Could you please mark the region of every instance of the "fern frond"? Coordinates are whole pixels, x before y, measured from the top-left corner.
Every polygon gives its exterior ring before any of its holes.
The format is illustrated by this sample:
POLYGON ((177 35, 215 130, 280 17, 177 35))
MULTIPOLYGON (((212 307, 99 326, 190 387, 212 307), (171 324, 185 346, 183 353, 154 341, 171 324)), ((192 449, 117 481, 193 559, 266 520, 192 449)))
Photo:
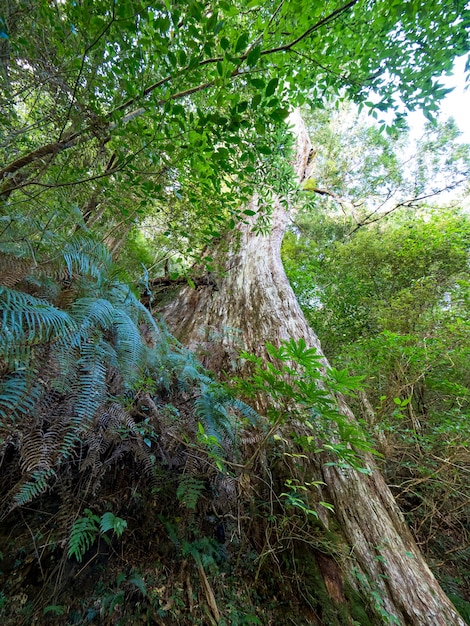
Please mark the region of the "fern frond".
POLYGON ((88 429, 99 406, 105 402, 106 398, 106 367, 104 362, 105 352, 102 339, 96 342, 90 340, 82 345, 80 353, 80 357, 77 363, 79 372, 78 391, 78 397, 75 407, 75 417, 73 421, 77 430, 82 432, 88 429))
POLYGON ((10 420, 14 422, 17 417, 21 417, 28 413, 33 412, 35 404, 42 393, 42 389, 39 382, 32 379, 31 375, 31 371, 19 371, 6 376, 0 383, 0 418, 3 420, 10 420))
POLYGON ((176 496, 180 503, 190 510, 195 510, 199 498, 205 487, 204 482, 194 477, 195 476, 186 475, 181 479, 176 492, 176 496))
POLYGON ((78 562, 81 562, 83 557, 86 552, 93 544, 98 536, 99 530, 100 518, 92 513, 89 509, 85 509, 86 516, 78 518, 74 523, 69 538, 69 542, 68 557, 75 557, 78 562))
POLYGON ((32 217, 21 213, 15 213, 8 215, 0 216, 0 231, 1 235, 0 248, 0 252, 7 254, 11 254, 17 257, 26 258, 31 258, 31 248, 28 244, 28 241, 32 241, 36 235, 42 231, 41 225, 35 216, 32 217))
POLYGON ((168 365, 172 368, 179 383, 184 389, 188 389, 192 385, 196 383, 209 386, 213 383, 213 380, 203 368, 193 353, 184 348, 172 352, 168 359, 168 365))
POLYGON ((143 346, 140 332, 133 321, 126 312, 119 310, 115 310, 114 317, 114 325, 117 332, 117 347, 116 345, 117 360, 124 377, 128 385, 132 383, 132 379, 135 378, 141 355, 143 351, 143 346))
POLYGON ((251 425, 258 425, 261 420, 260 415, 249 405, 238 398, 233 396, 227 395, 226 404, 236 410, 241 417, 246 419, 251 425))
POLYGON ((104 245, 90 238, 76 237, 64 247, 63 255, 70 277, 76 274, 83 276, 97 277, 110 272, 112 265, 112 258, 110 253, 104 245))
POLYGON ((108 300, 101 298, 99 299, 91 297, 84 297, 75 301, 70 312, 71 317, 75 320, 79 330, 80 339, 86 339, 91 331, 97 328, 101 330, 109 329, 112 325, 114 320, 115 310, 113 306, 108 300))
POLYGON ((127 522, 126 520, 114 515, 112 512, 107 512, 102 515, 100 523, 100 531, 103 533, 107 532, 111 530, 115 533, 118 538, 121 537, 124 531, 127 527, 127 522))
POLYGON ((23 254, 28 250, 20 250, 16 249, 12 246, 9 251, 10 252, 6 254, 7 246, 0 246, 0 285, 10 288, 14 287, 19 282, 27 275, 32 265, 31 261, 16 254, 23 252, 23 254))
POLYGON ((80 354, 80 347, 76 346, 77 340, 76 336, 70 336, 68 340, 55 343, 51 347, 50 354, 47 362, 41 372, 42 378, 48 382, 50 389, 61 394, 70 394, 72 397, 77 387, 78 374, 77 365, 80 354))
POLYGON ((197 417, 203 425, 205 430, 210 436, 215 437, 220 446, 222 444, 224 433, 233 439, 234 435, 232 425, 233 418, 228 414, 226 409, 218 397, 219 387, 213 384, 210 386, 203 385, 201 388, 201 395, 195 402, 194 409, 197 417))
POLYGON ((8 355, 10 349, 15 346, 27 344, 34 345, 47 341, 51 341, 69 334, 75 330, 75 324, 68 314, 51 305, 46 301, 21 292, 4 287, 0 287, 0 303, 1 315, 0 338, 0 354, 8 355))
POLYGON ((53 468, 42 468, 44 469, 39 469, 33 472, 30 479, 26 482, 22 484, 20 488, 13 498, 13 508, 19 506, 23 506, 46 491, 49 486, 50 479, 56 475, 53 468))

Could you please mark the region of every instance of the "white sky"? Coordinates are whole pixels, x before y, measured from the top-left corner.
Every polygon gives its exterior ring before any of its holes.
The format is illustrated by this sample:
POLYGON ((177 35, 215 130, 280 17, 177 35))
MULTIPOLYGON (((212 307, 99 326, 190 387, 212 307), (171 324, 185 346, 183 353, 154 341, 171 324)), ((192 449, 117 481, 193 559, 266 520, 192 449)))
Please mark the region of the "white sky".
MULTIPOLYGON (((465 71, 466 56, 455 59, 453 76, 444 76, 438 81, 448 88, 454 87, 454 90, 441 102, 440 109, 440 116, 445 119, 451 116, 455 118, 458 127, 463 133, 461 140, 466 143, 470 143, 470 82, 465 83, 465 71)), ((416 136, 420 136, 425 122, 425 118, 421 112, 414 112, 408 116, 408 121, 412 130, 412 134, 416 136)))

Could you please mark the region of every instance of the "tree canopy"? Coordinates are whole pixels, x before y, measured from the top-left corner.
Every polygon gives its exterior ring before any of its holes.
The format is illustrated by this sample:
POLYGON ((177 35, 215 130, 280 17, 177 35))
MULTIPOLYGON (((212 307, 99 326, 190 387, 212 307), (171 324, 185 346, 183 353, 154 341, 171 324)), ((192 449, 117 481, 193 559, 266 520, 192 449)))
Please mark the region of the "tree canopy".
POLYGON ((378 111, 393 110, 399 119, 404 108, 422 107, 429 116, 437 110, 437 100, 446 93, 435 77, 452 69, 452 58, 468 50, 468 11, 463 0, 427 3, 353 0, 347 3, 295 0, 276 2, 160 2, 151 6, 143 2, 18 2, 7 0, 0 16, 0 67, 1 181, 3 212, 33 216, 29 237, 41 230, 90 226, 118 252, 128 231, 148 214, 156 215, 168 249, 198 250, 243 217, 242 202, 256 188, 267 195, 280 184, 275 163, 281 140, 279 130, 291 108, 302 104, 317 107, 336 94, 345 95, 378 111))

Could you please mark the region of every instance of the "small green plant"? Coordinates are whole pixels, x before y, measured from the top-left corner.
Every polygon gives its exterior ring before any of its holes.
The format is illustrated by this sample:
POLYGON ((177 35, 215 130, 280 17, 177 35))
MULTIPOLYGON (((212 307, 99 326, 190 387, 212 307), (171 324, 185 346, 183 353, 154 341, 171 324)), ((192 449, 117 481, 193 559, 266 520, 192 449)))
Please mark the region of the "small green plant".
MULTIPOLYGON (((299 509, 308 516, 318 519, 319 516, 316 510, 310 508, 306 502, 306 498, 310 487, 318 487, 324 484, 322 481, 316 481, 301 483, 296 479, 287 479, 285 485, 289 491, 279 494, 285 498, 287 506, 299 509)), ((320 500, 319 504, 329 510, 334 511, 334 507, 329 503, 320 500)))
POLYGON ((197 443, 207 448, 209 458, 213 460, 218 470, 223 473, 225 472, 223 461, 223 457, 216 451, 222 449, 220 441, 217 435, 207 433, 202 423, 198 421, 197 443))
POLYGON ((107 543, 111 542, 109 538, 105 533, 112 530, 119 539, 127 526, 127 521, 121 518, 116 516, 111 512, 106 512, 100 517, 93 513, 87 507, 84 511, 85 515, 77 519, 74 523, 70 534, 68 554, 69 558, 74 557, 79 562, 81 562, 85 553, 94 543, 100 534, 107 543))
POLYGON ((120 538, 127 527, 127 521, 121 518, 116 516, 111 512, 107 512, 102 515, 100 525, 100 530, 102 534, 111 530, 115 533, 118 538, 120 538))
POLYGON ((65 614, 68 608, 62 605, 47 605, 43 610, 43 614, 46 615, 51 614, 57 616, 61 616, 65 614))
POLYGON ((254 398, 263 394, 272 400, 267 414, 272 424, 271 432, 295 419, 303 423, 306 428, 312 431, 310 435, 305 435, 305 427, 300 434, 292 433, 294 440, 307 454, 329 451, 335 459, 329 463, 345 468, 351 467, 360 472, 369 473, 359 453, 364 452, 376 454, 368 437, 359 424, 351 421, 340 410, 334 394, 353 395, 357 391, 362 389, 362 376, 349 376, 346 370, 329 369, 325 372, 323 358, 316 349, 308 347, 304 339, 282 341, 279 349, 268 343, 266 349, 272 362, 264 363, 263 359, 245 352, 240 357, 253 363, 253 373, 249 379, 236 379, 235 383, 238 389, 243 395, 254 398), (321 440, 328 443, 318 446, 321 440))
POLYGON ((70 534, 68 554, 69 557, 75 557, 78 562, 81 562, 84 554, 94 543, 98 535, 100 518, 92 513, 88 508, 84 510, 85 515, 77 519, 74 523, 70 534))
POLYGON ((184 476, 178 486, 176 493, 177 498, 187 509, 195 510, 199 498, 204 489, 204 482, 190 475, 188 476, 184 476))

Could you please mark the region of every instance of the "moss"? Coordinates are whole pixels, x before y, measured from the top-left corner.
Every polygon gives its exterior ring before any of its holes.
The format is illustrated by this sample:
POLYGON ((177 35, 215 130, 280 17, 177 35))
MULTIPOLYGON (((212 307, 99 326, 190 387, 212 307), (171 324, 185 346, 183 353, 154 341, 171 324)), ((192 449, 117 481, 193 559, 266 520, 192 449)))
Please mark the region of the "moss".
POLYGON ((462 618, 464 619, 466 623, 470 625, 470 603, 464 599, 459 595, 454 593, 451 593, 447 595, 452 602, 462 618))
MULTIPOLYGON (((303 549, 301 555, 296 558, 296 567, 302 581, 304 592, 314 609, 321 617, 321 623, 325 626, 341 626, 350 622, 350 618, 352 615, 348 602, 338 603, 331 598, 326 587, 314 552, 303 549)), ((367 626, 368 622, 361 622, 361 626, 367 626)))
POLYGON ((354 620, 362 626, 374 626, 367 614, 365 608, 364 602, 360 594, 347 583, 345 585, 345 595, 348 601, 350 609, 350 615, 354 620))

